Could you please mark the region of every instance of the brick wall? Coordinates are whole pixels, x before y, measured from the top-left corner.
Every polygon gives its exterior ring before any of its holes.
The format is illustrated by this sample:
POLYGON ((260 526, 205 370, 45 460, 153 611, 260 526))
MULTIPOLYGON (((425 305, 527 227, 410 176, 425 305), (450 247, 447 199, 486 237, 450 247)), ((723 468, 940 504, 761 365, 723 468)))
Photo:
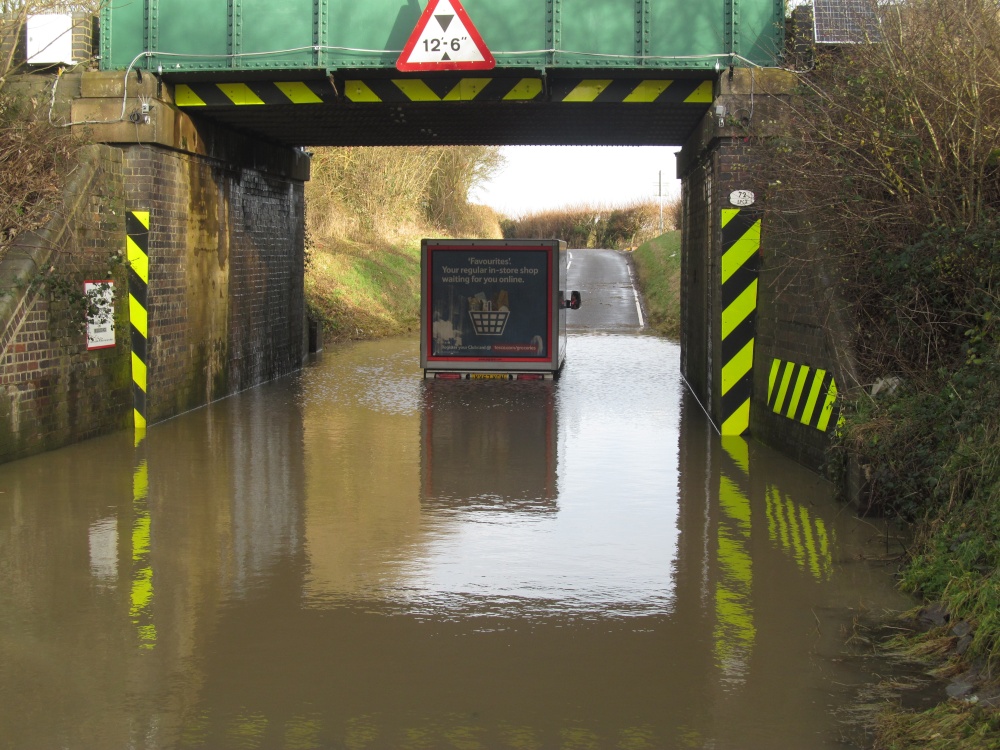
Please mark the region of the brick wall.
POLYGON ((823 257, 826 251, 822 238, 812 234, 793 218, 773 221, 765 237, 759 287, 757 351, 755 357, 754 398, 751 427, 754 437, 778 449, 806 466, 818 470, 823 466, 832 433, 836 425, 836 407, 824 430, 803 421, 802 415, 808 395, 804 392, 794 400, 794 382, 789 381, 784 405, 776 402, 782 383, 771 383, 771 369, 790 363, 800 368, 789 372, 808 379, 827 372, 838 394, 856 386, 854 363, 849 350, 850 337, 823 257))
POLYGON ((712 312, 716 295, 712 282, 716 256, 703 250, 712 244, 714 233, 712 221, 714 167, 711 160, 703 160, 686 174, 682 182, 682 282, 681 305, 681 363, 682 373, 704 407, 709 410, 713 401, 712 395, 713 371, 711 366, 713 346, 712 327, 712 312))
POLYGON ((241 167, 148 146, 135 146, 125 149, 125 189, 127 209, 150 211, 149 258, 149 356, 148 419, 152 423, 295 371, 300 366, 307 349, 303 280, 304 266, 303 183, 241 167))
MULTIPOLYGON (((124 275, 111 256, 108 244, 120 236, 121 214, 121 153, 113 147, 89 147, 66 192, 65 204, 46 229, 23 238, 7 253, 0 274, 5 289, 0 308, 0 460, 40 452, 125 427, 131 406, 130 356, 126 346, 88 351, 82 311, 72 295, 82 295, 84 280, 114 279, 117 292, 123 288, 124 275), (55 267, 56 273, 48 278, 57 286, 54 292, 39 282, 55 267)), ((125 307, 118 301, 115 312, 116 325, 121 328, 125 307)))
POLYGON ((47 230, 26 238, 0 263, 0 287, 12 289, 0 301, 0 461, 31 454, 132 426, 132 388, 126 267, 121 262, 125 245, 125 211, 150 211, 148 312, 149 316, 147 418, 151 424, 297 370, 309 350, 304 298, 304 196, 299 157, 283 160, 298 167, 281 172, 282 154, 260 160, 261 144, 255 144, 254 157, 241 161, 237 146, 231 162, 149 145, 88 147, 85 163, 66 190, 66 204, 47 230), (80 311, 65 295, 34 284, 50 267, 66 289, 82 288, 83 280, 114 279, 116 347, 88 351, 80 311))
MULTIPOLYGON (((762 218, 749 434, 817 471, 822 467, 836 422, 836 408, 819 418, 829 396, 856 385, 845 317, 836 298, 835 286, 825 270, 823 240, 789 218, 776 221, 776 206, 768 206, 754 177, 755 152, 744 130, 730 119, 720 124, 714 108, 721 104, 729 114, 756 111, 762 120, 775 119, 781 114, 758 78, 754 108, 742 89, 754 90, 738 77, 729 82, 724 75, 716 102, 678 158, 678 175, 683 179, 684 221, 682 240, 682 373, 717 425, 721 425, 721 307, 722 209, 731 209, 730 196, 733 190, 754 189, 759 197, 751 209, 762 218), (815 403, 809 404, 813 381, 817 392, 815 403)), ((782 81, 773 81, 774 97, 786 96, 782 81)))
POLYGON ((744 138, 713 138, 696 156, 680 162, 678 171, 682 179, 683 218, 682 223, 682 373, 699 400, 717 424, 721 423, 719 386, 722 370, 721 351, 721 257, 722 253, 721 210, 730 206, 728 197, 733 190, 750 188, 751 155, 744 138))

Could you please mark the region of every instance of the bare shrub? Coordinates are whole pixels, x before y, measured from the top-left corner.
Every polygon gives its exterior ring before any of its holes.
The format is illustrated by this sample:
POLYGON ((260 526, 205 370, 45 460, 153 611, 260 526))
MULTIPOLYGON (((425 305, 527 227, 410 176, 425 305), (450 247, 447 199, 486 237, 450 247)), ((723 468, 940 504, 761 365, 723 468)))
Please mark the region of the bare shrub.
POLYGON ((993 222, 1000 203, 1000 22, 992 0, 911 0, 875 6, 881 38, 868 44, 851 45, 816 54, 815 68, 801 77, 801 92, 788 103, 785 137, 766 137, 761 144, 766 150, 758 188, 770 194, 774 232, 824 237, 822 262, 832 263, 841 292, 853 306, 858 333, 856 343, 864 375, 875 378, 887 371, 919 372, 961 354, 961 334, 973 324, 969 292, 988 290, 1000 274, 990 254, 960 240, 960 235, 993 222))
POLYGON ((48 104, 29 98, 16 96, 9 92, 0 92, 0 258, 4 255, 13 241, 24 233, 38 228, 44 224, 61 203, 59 199, 65 184, 65 177, 74 164, 77 141, 65 130, 53 128, 38 115, 48 104))
POLYGON ((500 222, 501 217, 493 208, 479 204, 468 204, 462 214, 460 222, 453 229, 454 234, 461 237, 480 238, 500 238, 502 234, 500 222))
POLYGON ((659 205, 654 202, 641 201, 617 207, 582 205, 533 213, 517 219, 509 219, 501 223, 506 238, 555 238, 565 240, 569 246, 578 248, 595 247, 619 249, 636 246, 659 234, 659 205))
POLYGON ((503 166, 503 158, 498 148, 482 146, 459 146, 440 149, 438 160, 428 185, 426 209, 426 216, 433 226, 440 227, 460 236, 476 234, 474 227, 479 217, 474 218, 470 212, 468 197, 471 189, 488 181, 503 166))
POLYGON ((313 156, 312 179, 307 185, 307 199, 309 203, 310 233, 314 236, 337 236, 366 239, 385 236, 401 225, 416 223, 421 219, 421 206, 439 157, 435 149, 426 147, 370 148, 358 147, 318 149, 313 156))
POLYGON ((81 12, 96 13, 101 2, 62 3, 50 1, 3 0, 0 4, 0 258, 16 238, 43 225, 61 203, 58 198, 64 186, 66 176, 74 165, 78 142, 67 130, 52 128, 46 121, 48 102, 37 86, 11 86, 12 77, 25 71, 24 40, 28 16, 37 14, 81 12))
POLYGON ((365 242, 392 237, 411 229, 415 232, 428 223, 437 230, 458 234, 475 233, 483 224, 483 213, 468 204, 469 189, 491 176, 502 163, 498 148, 487 147, 338 147, 317 149, 312 158, 312 177, 306 188, 309 234, 317 241, 334 238, 365 242))
POLYGON ((681 228, 681 224, 683 213, 683 204, 682 199, 678 196, 663 203, 663 231, 677 230, 681 228))
POLYGON ((593 240, 594 226, 597 220, 599 209, 587 206, 579 206, 538 212, 510 220, 502 225, 505 238, 542 239, 556 238, 565 240, 570 247, 591 247, 593 240))

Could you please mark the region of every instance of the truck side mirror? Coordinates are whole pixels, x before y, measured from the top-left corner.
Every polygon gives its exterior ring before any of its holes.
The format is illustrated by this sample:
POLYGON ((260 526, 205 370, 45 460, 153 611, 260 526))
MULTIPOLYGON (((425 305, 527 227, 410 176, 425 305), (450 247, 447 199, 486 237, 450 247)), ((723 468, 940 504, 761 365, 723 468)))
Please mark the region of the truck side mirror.
POLYGON ((570 297, 569 306, 568 304, 569 309, 576 310, 580 308, 582 301, 581 293, 578 291, 572 291, 570 297))

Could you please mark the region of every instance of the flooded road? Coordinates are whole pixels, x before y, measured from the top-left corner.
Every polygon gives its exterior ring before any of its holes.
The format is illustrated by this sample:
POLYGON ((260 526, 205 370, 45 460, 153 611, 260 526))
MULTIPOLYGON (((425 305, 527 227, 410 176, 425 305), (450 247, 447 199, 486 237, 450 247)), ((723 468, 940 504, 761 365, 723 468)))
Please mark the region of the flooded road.
POLYGON ((151 428, 138 446, 126 432, 0 467, 0 748, 40 748, 401 748, 820 750, 844 747, 835 711, 864 677, 842 658, 852 615, 865 607, 901 606, 887 572, 860 559, 878 532, 835 503, 825 482, 756 444, 719 438, 679 383, 677 345, 644 335, 573 335, 563 377, 555 382, 422 381, 415 338, 333 348, 301 373, 151 428))

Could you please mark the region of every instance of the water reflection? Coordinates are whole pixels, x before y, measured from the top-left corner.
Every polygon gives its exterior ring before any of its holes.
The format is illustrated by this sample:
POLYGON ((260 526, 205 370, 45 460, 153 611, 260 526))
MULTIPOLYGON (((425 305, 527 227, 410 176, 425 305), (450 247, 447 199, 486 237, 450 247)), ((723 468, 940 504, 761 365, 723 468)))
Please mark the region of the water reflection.
POLYGON ((719 571, 715 589, 716 622, 714 631, 716 660, 727 680, 741 680, 748 670, 749 660, 756 638, 753 608, 753 566, 750 544, 752 537, 752 517, 749 486, 750 474, 748 445, 743 438, 726 436, 720 439, 722 446, 718 496, 719 518, 717 526, 717 542, 716 555, 719 571))
POLYGON ((128 434, 106 438, 0 467, 0 732, 7 747, 276 748, 831 748, 841 746, 828 707, 840 685, 859 679, 840 660, 839 616, 862 601, 892 602, 891 579, 857 561, 861 527, 831 501, 824 482, 755 444, 717 436, 678 383, 676 346, 644 336, 573 337, 566 372, 557 383, 421 381, 414 341, 388 341, 342 348, 301 374, 152 428, 137 446, 128 434))
POLYGON ((479 510, 530 513, 551 513, 557 510, 557 456, 556 385, 553 381, 496 382, 424 380, 421 409, 421 499, 425 508, 434 512, 479 510))
POLYGON ((151 607, 153 596, 153 573, 150 555, 150 541, 151 519, 148 501, 149 490, 148 463, 143 451, 146 429, 136 429, 137 436, 135 445, 137 466, 133 475, 133 492, 132 507, 133 519, 131 531, 131 590, 129 615, 136 631, 141 649, 152 649, 156 643, 156 627, 152 619, 151 607))

